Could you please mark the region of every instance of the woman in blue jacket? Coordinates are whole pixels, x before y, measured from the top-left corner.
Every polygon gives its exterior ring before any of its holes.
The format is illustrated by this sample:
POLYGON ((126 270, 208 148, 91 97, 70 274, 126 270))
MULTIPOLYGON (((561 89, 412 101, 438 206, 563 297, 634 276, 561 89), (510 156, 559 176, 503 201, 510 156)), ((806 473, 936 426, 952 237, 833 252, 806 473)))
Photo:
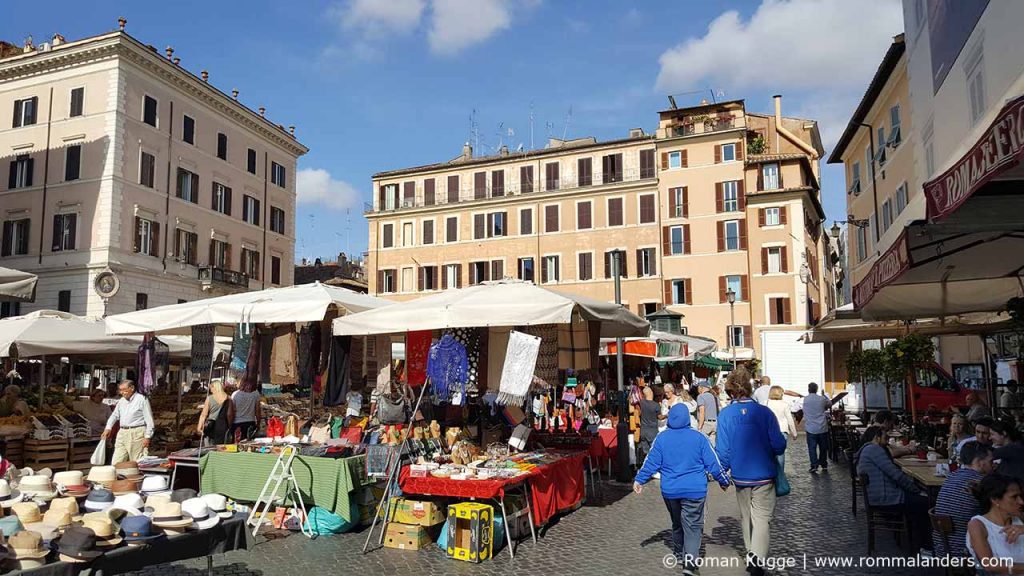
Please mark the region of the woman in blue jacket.
POLYGON ((671 518, 674 554, 684 564, 684 574, 694 574, 690 569, 698 558, 704 523, 704 506, 708 487, 707 473, 711 474, 725 491, 729 487, 729 481, 708 438, 690 426, 690 415, 685 405, 677 404, 668 411, 668 429, 657 436, 641 469, 635 477, 634 490, 638 495, 656 472, 660 472, 661 491, 671 518))

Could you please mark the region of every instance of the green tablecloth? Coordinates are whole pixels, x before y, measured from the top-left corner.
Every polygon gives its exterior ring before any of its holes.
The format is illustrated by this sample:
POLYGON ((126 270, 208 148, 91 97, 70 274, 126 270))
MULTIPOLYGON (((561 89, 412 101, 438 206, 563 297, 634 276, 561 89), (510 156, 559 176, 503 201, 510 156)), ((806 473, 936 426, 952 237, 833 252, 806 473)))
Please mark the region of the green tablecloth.
MULTIPOLYGON (((297 456, 292 467, 307 509, 316 506, 327 509, 349 521, 358 520, 359 510, 351 508, 349 493, 360 488, 367 482, 365 474, 365 455, 336 459, 330 458, 297 456)), ((253 502, 257 499, 278 457, 273 454, 214 452, 201 456, 202 493, 220 493, 238 501, 253 502)), ((280 493, 286 491, 282 486, 280 493)))

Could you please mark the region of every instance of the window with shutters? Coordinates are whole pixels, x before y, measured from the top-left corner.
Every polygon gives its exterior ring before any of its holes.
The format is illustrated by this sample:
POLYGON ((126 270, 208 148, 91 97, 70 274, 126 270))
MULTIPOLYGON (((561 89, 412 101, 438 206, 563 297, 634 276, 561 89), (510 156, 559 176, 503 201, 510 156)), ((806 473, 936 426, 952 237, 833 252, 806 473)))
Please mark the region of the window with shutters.
POLYGON ((470 276, 469 281, 469 285, 475 285, 485 281, 489 280, 490 264, 488 261, 478 261, 476 262, 471 262, 469 265, 470 276))
POLYGON ((284 210, 280 208, 272 206, 270 209, 270 230, 273 232, 284 235, 286 230, 285 219, 286 219, 284 210))
POLYGON ((786 324, 791 324, 790 301, 788 297, 768 298, 768 323, 773 325, 786 324))
POLYGON ((424 205, 431 206, 436 204, 435 178, 428 178, 423 181, 424 199, 424 205))
POLYGON ((886 145, 894 149, 898 147, 901 142, 901 134, 900 130, 901 126, 901 119, 900 108, 898 103, 890 108, 890 132, 889 139, 886 145))
POLYGON ((560 188, 560 183, 559 164, 556 162, 545 164, 545 191, 556 190, 560 188))
POLYGON ((764 211, 765 226, 777 226, 781 224, 780 209, 779 207, 773 207, 769 208, 765 208, 764 211))
POLYGON ((252 280, 259 280, 260 256, 260 252, 246 248, 242 248, 241 259, 242 267, 241 272, 245 274, 252 280))
POLYGON ((422 229, 422 243, 425 245, 429 245, 434 244, 434 220, 424 220, 421 225, 422 229))
POLYGON ((739 210, 738 181, 728 181, 722 183, 723 205, 723 210, 727 212, 739 210))
POLYGON ((135 308, 138 312, 138 310, 144 310, 148 308, 148 294, 140 292, 136 294, 136 304, 135 308))
POLYGON ((518 278, 524 281, 535 282, 534 261, 533 257, 527 257, 525 258, 519 258, 517 264, 518 278))
POLYGON ((25 255, 29 254, 29 241, 30 219, 6 220, 3 224, 3 229, 2 248, 0 248, 0 256, 25 255))
POLYGON ((486 238, 487 232, 486 222, 487 220, 487 214, 473 214, 473 239, 482 239, 486 238))
POLYGON ((230 269, 231 261, 230 255, 231 250, 228 242, 215 239, 211 239, 211 251, 212 259, 211 266, 224 269, 230 269))
POLYGON ((560 281, 560 257, 557 255, 551 255, 543 257, 542 283, 556 283, 560 281))
POLYGON ((624 221, 623 198, 611 198, 607 200, 608 225, 609 227, 620 226, 624 226, 624 221))
POLYGON ((447 177, 447 203, 457 203, 460 199, 460 179, 458 175, 452 175, 447 177))
POLYGON ((75 117, 82 116, 84 111, 84 87, 79 87, 71 89, 70 93, 70 102, 69 117, 75 117))
POLYGON ((724 222, 724 230, 725 234, 724 238, 725 244, 725 250, 730 251, 740 250, 740 221, 736 220, 732 220, 724 222))
POLYGON ((655 276, 657 272, 656 269, 656 259, 655 248, 645 248, 637 250, 637 272, 638 276, 655 276))
POLYGON ((478 172, 474 174, 474 199, 482 199, 487 198, 487 172, 478 172))
POLYGON ((252 174, 257 174, 257 154, 254 149, 248 148, 247 151, 247 171, 252 174))
MULTIPOLYGON (((259 226, 261 225, 260 204, 260 200, 248 195, 243 195, 243 220, 248 223, 254 225, 259 226)), ((230 190, 229 188, 228 197, 230 200, 230 190)))
POLYGON ((592 228, 592 201, 584 201, 576 204, 577 220, 577 229, 580 230, 588 229, 592 228))
POLYGON ((402 246, 407 247, 414 245, 414 224, 411 222, 403 222, 402 225, 402 246))
POLYGON ((195 120, 191 117, 187 115, 183 115, 182 120, 182 141, 191 145, 195 145, 195 120))
POLYGON ((686 187, 678 187, 670 189, 672 209, 671 217, 679 218, 680 217, 687 217, 687 206, 686 187))
POLYGON ((396 291, 397 270, 381 270, 379 276, 381 283, 377 290, 381 293, 395 293, 396 291))
POLYGON ((495 170, 491 172, 491 197, 500 197, 505 195, 505 175, 504 170, 495 170))
POLYGON ((381 187, 382 205, 383 210, 393 210, 397 208, 399 201, 399 185, 395 183, 393 184, 387 184, 381 187))
POLYGON ((189 202, 198 203, 198 175, 182 168, 178 168, 177 187, 176 197, 189 202))
POLYGON ((546 233, 559 232, 559 205, 549 205, 545 207, 545 226, 544 230, 546 233))
POLYGON ((20 302, 0 302, 0 318, 7 318, 21 315, 20 302))
POLYGON ((724 162, 732 161, 736 160, 736 144, 725 144, 721 145, 721 161, 724 162))
POLYGON ((455 264, 444 265, 444 284, 448 289, 460 287, 461 282, 460 275, 460 265, 455 264))
POLYGON ((884 234, 888 229, 892 223, 892 207, 891 200, 887 200, 881 205, 882 219, 882 226, 881 233, 884 234))
POLYGON ((605 278, 614 278, 614 266, 615 256, 618 255, 619 268, 621 277, 626 279, 628 276, 628 265, 626 253, 624 250, 620 250, 615 250, 606 251, 604 255, 605 271, 605 278))
POLYGON ((437 290, 439 286, 438 279, 438 269, 434 266, 427 266, 419 268, 422 278, 422 283, 421 290, 428 291, 437 290))
POLYGON ((618 182, 622 182, 624 177, 623 162, 623 155, 620 153, 606 155, 602 157, 602 180, 605 184, 618 182))
POLYGON ((140 166, 139 183, 143 186, 151 188, 154 188, 155 184, 155 155, 142 151, 140 158, 140 166))
POLYGON ((394 247, 394 224, 388 223, 382 225, 382 240, 381 242, 382 248, 390 248, 394 247))
POLYGON ((222 133, 218 133, 217 138, 217 156, 218 158, 226 161, 228 153, 228 138, 226 134, 222 133))
POLYGON ((579 158, 577 161, 577 184, 579 187, 590 186, 593 184, 593 175, 592 158, 579 158))
POLYGON ((656 218, 655 211, 655 195, 651 194, 648 194, 639 196, 639 224, 647 224, 654 223, 656 218))
POLYGON ((214 211, 224 214, 230 215, 231 209, 230 189, 222 184, 215 182, 213 184, 212 197, 212 207, 214 211))
POLYGON ((76 244, 77 213, 69 213, 67 214, 55 214, 53 220, 53 240, 51 250, 55 252, 75 250, 76 244))
POLYGON ((641 316, 645 317, 649 315, 653 314, 658 311, 660 305, 656 302, 646 302, 640 304, 640 310, 641 316))
POLYGON ((850 177, 851 185, 848 191, 856 196, 860 194, 861 188, 861 175, 860 177, 861 169, 860 171, 861 165, 859 161, 854 161, 851 166, 851 173, 850 177))
POLYGON ((594 278, 593 269, 593 253, 591 252, 578 253, 578 268, 577 272, 578 280, 583 281, 591 280, 594 278))
POLYGON ((415 206, 416 186, 415 181, 403 182, 403 197, 401 206, 405 208, 415 206))
POLYGON ((490 280, 500 280, 504 278, 504 260, 492 260, 490 263, 490 280))
MULTIPOLYGON (((283 188, 287 186, 286 168, 275 162, 271 162, 271 180, 273 184, 283 188)), ((395 186, 395 196, 397 201, 397 183, 395 186)))
POLYGON ((682 155, 681 151, 674 151, 668 153, 668 168, 673 169, 682 168, 682 155))
POLYGON ((779 164, 775 163, 771 163, 762 165, 762 190, 774 190, 780 188, 779 175, 779 164))
POLYGON ((784 272, 782 264, 783 254, 782 256, 783 247, 769 247, 765 249, 766 258, 767 274, 774 274, 784 272))
POLYGON ((147 95, 144 98, 142 118, 143 122, 153 127, 158 127, 158 103, 156 99, 147 95))
POLYGON ((184 229, 177 229, 175 236, 175 252, 177 261, 190 265, 197 265, 197 252, 198 234, 184 229))
POLYGON ((65 181, 71 181, 78 180, 80 176, 82 145, 69 145, 65 151, 65 181))
POLYGON ((857 262, 860 262, 866 259, 868 250, 867 246, 868 242, 867 238, 868 232, 866 228, 860 227, 856 227, 857 262))
POLYGON ((534 189, 534 167, 530 164, 529 166, 520 166, 520 193, 531 193, 534 189))
POLYGON ((655 165, 655 150, 652 149, 640 150, 640 179, 654 178, 656 174, 655 165))
POLYGON ((725 277, 725 282, 726 292, 732 291, 735 295, 735 301, 737 302, 746 301, 747 297, 743 290, 743 276, 739 275, 729 275, 725 277))
POLYGON ((146 218, 136 217, 136 235, 135 252, 150 255, 157 256, 157 250, 158 250, 155 232, 158 224, 146 218))
POLYGON ((529 235, 533 234, 533 216, 532 209, 526 208, 528 209, 521 209, 519 213, 519 235, 529 235))
POLYGON ((453 243, 458 241, 458 217, 448 217, 446 220, 446 242, 453 243))
POLYGON ((734 325, 729 327, 729 346, 739 348, 744 347, 746 340, 745 334, 747 330, 745 326, 734 325))
POLYGON ((907 187, 906 182, 902 182, 896 189, 896 217, 906 208, 908 202, 907 187))
POLYGON ((671 304, 692 304, 687 297, 689 293, 689 280, 685 279, 677 279, 671 281, 671 304))
POLYGON ((669 248, 670 250, 669 255, 685 254, 685 230, 684 226, 674 226, 670 228, 670 233, 669 237, 670 241, 669 248))
POLYGON ((57 310, 63 312, 71 312, 71 290, 61 290, 58 294, 58 301, 57 310))
POLYGON ((37 119, 38 97, 33 97, 25 99, 14 100, 13 128, 36 124, 37 119))
POLYGON ((495 212, 487 214, 487 233, 488 237, 503 237, 507 235, 506 212, 495 212))
POLYGON ((10 162, 9 185, 10 189, 29 187, 33 186, 34 159, 26 154, 17 156, 14 160, 10 162))
POLYGON ((275 285, 281 285, 281 258, 277 256, 271 256, 271 283, 275 285))

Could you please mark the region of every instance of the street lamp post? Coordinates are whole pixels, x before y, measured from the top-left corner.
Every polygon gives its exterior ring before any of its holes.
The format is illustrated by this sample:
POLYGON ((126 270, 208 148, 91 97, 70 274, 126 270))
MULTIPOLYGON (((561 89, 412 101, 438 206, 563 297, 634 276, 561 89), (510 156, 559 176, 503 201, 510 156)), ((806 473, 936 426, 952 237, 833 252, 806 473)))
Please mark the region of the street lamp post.
POLYGON ((730 306, 730 320, 729 333, 728 335, 730 344, 731 356, 734 371, 736 368, 735 337, 734 329, 735 325, 735 314, 734 307, 736 299, 736 292, 731 288, 726 292, 727 300, 730 306))

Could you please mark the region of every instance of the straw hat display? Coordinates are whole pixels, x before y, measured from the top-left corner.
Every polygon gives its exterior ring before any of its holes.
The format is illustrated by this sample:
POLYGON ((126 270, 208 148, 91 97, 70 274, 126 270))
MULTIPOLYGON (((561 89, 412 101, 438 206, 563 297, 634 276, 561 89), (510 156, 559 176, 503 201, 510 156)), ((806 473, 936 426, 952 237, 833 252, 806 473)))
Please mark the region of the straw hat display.
POLYGON ((140 471, 137 462, 133 461, 126 461, 116 464, 115 467, 116 473, 118 477, 132 480, 136 479, 141 480, 143 476, 140 471))
POLYGON ((19 482, 19 489, 30 498, 44 500, 50 500, 56 497, 57 493, 53 486, 50 477, 43 475, 32 475, 22 477, 19 482))
POLYGON ((39 523, 43 520, 39 505, 34 502, 21 502, 13 505, 11 509, 14 514, 24 526, 34 523, 39 523))
POLYGON ((193 523, 192 528, 199 530, 205 530, 213 527, 220 523, 220 517, 216 514, 211 512, 206 502, 203 498, 196 497, 187 500, 180 504, 183 511, 192 517, 193 523))
POLYGON ((109 490, 101 488, 95 488, 90 493, 85 502, 85 509, 90 512, 95 511, 103 511, 108 509, 114 503, 114 496, 109 490))
POLYGON ((68 513, 72 518, 73 521, 79 521, 81 518, 81 513, 77 499, 73 497, 63 497, 52 500, 49 505, 49 511, 58 510, 68 513))
POLYGON ((111 485, 111 490, 115 496, 137 493, 141 485, 141 478, 135 480, 123 479, 115 480, 111 485))
POLYGON ((102 550, 97 549, 97 536, 93 530, 83 527, 71 527, 59 538, 57 548, 61 561, 72 562, 88 562, 103 554, 102 550))
POLYGON ((93 466, 90 470, 86 480, 93 483, 98 483, 109 489, 111 485, 117 478, 116 468, 113 466, 93 466))
POLYGON ((43 546, 43 539, 40 533, 33 531, 20 531, 12 536, 8 541, 8 557, 13 560, 18 570, 25 570, 39 567, 45 564, 45 558, 50 551, 43 546))
POLYGON ((119 534, 119 528, 106 514, 87 514, 83 519, 83 526, 90 529, 95 533, 97 546, 102 548, 114 546, 121 543, 123 540, 119 534))
POLYGON ((181 504, 174 502, 157 501, 153 507, 152 522, 155 526, 162 528, 168 534, 182 534, 193 522, 191 516, 183 512, 181 504))
POLYGON ((227 498, 223 495, 214 493, 202 495, 211 512, 216 514, 221 518, 230 518, 233 516, 233 512, 227 509, 227 498))
POLYGON ((23 496, 20 490, 12 490, 8 481, 4 479, 0 479, 0 505, 4 508, 9 508, 14 504, 23 501, 23 496))
POLYGON ((84 484, 84 476, 83 472, 79 470, 73 471, 65 471, 56 473, 53 477, 52 481, 59 489, 63 489, 69 486, 80 486, 84 484))
POLYGON ((168 488, 168 479, 162 475, 148 475, 143 479, 140 490, 143 495, 148 496, 155 494, 161 494, 163 493, 170 494, 170 490, 168 488))
POLYGON ((141 496, 136 493, 129 493, 116 496, 112 506, 108 509, 108 513, 113 513, 117 511, 125 512, 119 516, 136 516, 143 515, 143 511, 145 504, 141 496))
POLYGON ((74 523, 71 515, 65 510, 50 508, 52 509, 47 510, 42 519, 43 524, 53 528, 57 531, 62 531, 69 527, 74 523))

